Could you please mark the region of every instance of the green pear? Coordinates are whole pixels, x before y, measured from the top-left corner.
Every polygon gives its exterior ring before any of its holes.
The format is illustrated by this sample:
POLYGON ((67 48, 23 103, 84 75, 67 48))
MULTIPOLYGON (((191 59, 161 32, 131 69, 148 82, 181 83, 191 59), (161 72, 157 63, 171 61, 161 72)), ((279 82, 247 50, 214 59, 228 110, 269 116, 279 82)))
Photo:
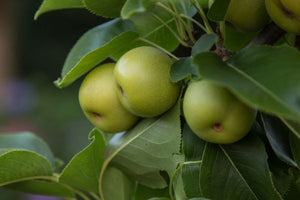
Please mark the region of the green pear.
POLYGON ((153 117, 162 114, 172 107, 176 102, 180 92, 180 84, 174 83, 171 82, 169 73, 173 60, 168 55, 154 47, 146 46, 135 48, 125 53, 118 61, 115 68, 114 75, 119 88, 118 95, 122 105, 134 114, 143 117, 153 117))
POLYGON ((276 24, 284 30, 288 32, 293 33, 297 35, 300 35, 300 17, 298 16, 286 9, 280 1, 281 0, 266 0, 266 7, 270 17, 276 24))
POLYGON ((300 18, 300 1, 298 0, 280 0, 283 6, 288 10, 296 15, 300 18))
POLYGON ((94 69, 87 75, 83 81, 79 90, 79 102, 82 109, 84 113, 94 126, 107 133, 115 133, 119 132, 124 131, 131 128, 135 124, 139 118, 126 110, 121 104, 118 98, 117 93, 117 86, 114 79, 113 72, 115 65, 114 63, 107 63, 109 64, 104 64, 94 69))
POLYGON ((229 22, 235 27, 239 30, 243 32, 254 32, 258 31, 264 27, 269 22, 269 18, 266 9, 265 4, 265 0, 231 0, 227 11, 225 16, 225 20, 229 22))
POLYGON ((256 110, 247 106, 233 95, 230 91, 208 80, 201 80, 190 83, 185 93, 183 101, 183 108, 184 116, 188 125, 189 125, 191 129, 197 136, 206 141, 214 143, 223 144, 233 143, 244 137, 250 130, 256 116, 256 110))

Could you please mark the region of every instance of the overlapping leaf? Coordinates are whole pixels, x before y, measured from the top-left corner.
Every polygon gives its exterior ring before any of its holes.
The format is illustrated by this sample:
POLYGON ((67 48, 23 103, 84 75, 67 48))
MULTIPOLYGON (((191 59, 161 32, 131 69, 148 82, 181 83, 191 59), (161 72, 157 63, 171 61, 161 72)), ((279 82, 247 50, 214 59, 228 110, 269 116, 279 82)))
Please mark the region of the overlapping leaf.
POLYGON ((52 168, 48 160, 44 157, 34 152, 26 150, 13 150, 11 149, 5 153, 0 155, 0 186, 6 185, 12 183, 25 180, 29 180, 36 179, 44 177, 52 176, 52 168))
POLYGON ((197 72, 195 66, 191 65, 191 58, 193 56, 197 54, 202 52, 209 51, 217 40, 218 38, 216 34, 203 34, 197 41, 194 45, 192 49, 192 56, 190 57, 186 57, 179 60, 173 63, 170 70, 170 76, 172 81, 174 82, 178 82, 184 79, 189 78, 200 78, 198 77, 197 76, 197 72))
POLYGON ((28 150, 34 152, 43 156, 48 159, 54 169, 54 158, 52 153, 48 145, 40 138, 29 132, 19 132, 21 133, 0 134, 0 151, 2 150, 3 153, 12 150, 20 149, 24 150, 28 150))
POLYGON ((76 155, 72 159, 65 168, 59 178, 59 182, 63 183, 82 190, 90 192, 98 193, 98 180, 101 168, 103 163, 102 152, 105 147, 105 141, 103 135, 96 128, 89 134, 92 141, 85 149, 76 155))
POLYGON ((214 0, 214 2, 211 6, 209 10, 208 15, 209 19, 213 20, 214 21, 223 21, 225 17, 227 11, 228 5, 229 7, 230 0, 214 0))
POLYGON ((210 198, 215 200, 232 199, 261 199, 268 200, 283 199, 275 188, 271 178, 267 160, 268 158, 262 142, 254 134, 249 134, 246 138, 236 143, 228 145, 216 145, 207 143, 204 153, 200 171, 200 184, 201 192, 204 197, 210 198))
POLYGON ((170 175, 172 175, 176 168, 177 164, 173 158, 173 154, 178 154, 180 150, 180 145, 181 135, 179 114, 179 103, 175 107, 163 115, 155 118, 149 118, 143 120, 131 130, 128 132, 115 135, 108 144, 104 152, 104 155, 106 159, 103 166, 100 177, 100 184, 102 184, 103 174, 109 163, 118 166, 124 172, 141 183, 142 184, 152 188, 163 188, 167 186, 165 179, 161 176, 160 172, 166 171, 170 175))
POLYGON ((114 18, 115 17, 119 17, 120 15, 121 9, 126 0, 82 0, 87 8, 93 13, 104 17, 114 18))
POLYGON ((7 188, 19 191, 26 193, 34 194, 38 195, 51 196, 59 197, 65 199, 71 200, 75 200, 75 195, 73 191, 68 187, 62 184, 53 182, 38 180, 30 180, 28 181, 23 181, 7 185, 7 188))
POLYGON ((261 117, 263 122, 265 131, 268 139, 271 145, 271 146, 278 157, 283 161, 291 165, 292 166, 297 167, 297 163, 293 160, 293 156, 290 147, 289 138, 289 134, 292 134, 286 126, 282 123, 280 119, 267 115, 263 114, 261 117))
POLYGON ((255 46, 257 47, 251 47, 230 58, 226 63, 222 62, 220 58, 216 54, 207 52, 196 55, 192 61, 198 68, 200 75, 205 78, 218 82, 218 83, 227 87, 246 103, 261 110, 300 122, 300 109, 299 96, 298 96, 300 89, 300 54, 295 48, 287 47, 255 46))
POLYGON ((183 132, 182 147, 185 158, 185 162, 183 163, 182 170, 182 177, 184 189, 185 193, 188 198, 197 197, 201 196, 199 181, 199 171, 202 160, 202 157, 205 145, 206 142, 202 140, 194 134, 187 124, 185 124, 184 127, 183 132))
POLYGON ((58 87, 63 87, 67 86, 94 67, 102 62, 102 61, 126 47, 136 40, 138 37, 137 33, 133 32, 133 28, 129 22, 123 21, 119 19, 116 19, 106 23, 98 26, 90 30, 82 36, 79 40, 74 46, 66 59, 61 76, 63 77, 55 82, 58 87))
POLYGON ((168 188, 162 189, 154 189, 144 186, 140 184, 137 184, 136 187, 134 196, 134 200, 147 200, 154 197, 169 197, 169 193, 168 188))
POLYGON ((135 187, 133 180, 128 177, 120 170, 114 167, 108 167, 104 173, 103 178, 103 187, 102 185, 103 193, 103 199, 108 200, 131 200, 133 196, 135 187))

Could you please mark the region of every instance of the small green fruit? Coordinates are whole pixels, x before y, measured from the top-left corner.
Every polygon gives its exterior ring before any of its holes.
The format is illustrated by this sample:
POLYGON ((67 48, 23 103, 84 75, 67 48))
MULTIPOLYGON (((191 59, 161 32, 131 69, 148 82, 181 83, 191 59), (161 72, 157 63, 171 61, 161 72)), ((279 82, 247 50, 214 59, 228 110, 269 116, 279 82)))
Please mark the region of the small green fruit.
POLYGON ((249 107, 239 100, 227 90, 227 89, 207 80, 201 80, 196 82, 192 82, 188 87, 185 94, 183 102, 183 110, 186 121, 195 134, 205 141, 222 144, 234 143, 244 137, 250 130, 256 116, 256 110, 249 107))
POLYGON ((300 17, 298 16, 286 9, 280 1, 281 0, 266 0, 266 7, 269 14, 269 15, 274 22, 285 31, 293 33, 297 35, 300 35, 300 17))
POLYGON ((264 27, 269 22, 269 18, 266 9, 265 4, 265 0, 231 0, 227 11, 225 16, 225 20, 229 22, 238 29, 244 32, 254 32, 258 31, 264 27))
POLYGON ((169 56, 154 47, 145 46, 133 49, 124 54, 118 61, 114 73, 115 79, 119 86, 118 96, 123 106, 136 115, 144 117, 151 117, 159 115, 165 112, 175 104, 180 92, 180 85, 171 82, 169 74, 170 68, 173 62, 169 56))
POLYGON ((82 109, 87 118, 91 121, 92 124, 101 130, 108 133, 115 133, 119 132, 124 131, 131 128, 137 121, 138 117, 133 115, 124 108, 119 101, 117 94, 117 86, 114 79, 113 72, 115 64, 111 63, 99 66, 93 70, 86 76, 81 85, 79 92, 79 102, 82 109))

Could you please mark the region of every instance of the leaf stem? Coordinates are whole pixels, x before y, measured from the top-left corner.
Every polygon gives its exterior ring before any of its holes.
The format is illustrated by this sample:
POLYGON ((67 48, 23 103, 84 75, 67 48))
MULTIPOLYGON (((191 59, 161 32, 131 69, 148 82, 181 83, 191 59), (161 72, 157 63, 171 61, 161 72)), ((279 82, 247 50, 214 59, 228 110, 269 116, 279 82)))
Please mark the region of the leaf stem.
POLYGON ((204 23, 207 30, 206 33, 211 34, 209 33, 214 33, 214 32, 204 12, 201 6, 198 2, 199 1, 191 0, 190 0, 191 2, 197 10, 201 17, 204 23))
POLYGON ((101 199, 97 194, 91 192, 89 193, 94 199, 98 200, 102 200, 101 199))
POLYGON ((178 31, 183 39, 186 40, 188 40, 188 37, 185 32, 185 28, 182 26, 186 26, 185 25, 184 21, 180 18, 179 14, 180 14, 177 9, 176 6, 172 0, 170 0, 170 3, 173 8, 174 11, 171 12, 175 14, 173 14, 178 22, 179 28, 178 26, 178 31))
MULTIPOLYGON (((185 28, 184 29, 182 27, 181 30, 183 29, 183 31, 183 33, 185 29, 186 30, 189 36, 189 40, 190 38, 194 44, 196 42, 194 37, 192 33, 192 29, 190 25, 185 22, 184 21, 181 17, 183 14, 179 14, 173 11, 169 8, 167 7, 163 4, 159 2, 158 1, 157 5, 163 8, 176 17, 179 21, 185 28)), ((188 39, 185 33, 184 33, 183 37, 185 38, 183 39, 188 39)), ((188 19, 188 23, 190 19, 189 17, 185 17, 188 19)))
POLYGON ((205 26, 204 26, 196 20, 190 17, 183 14, 180 14, 180 16, 188 19, 194 23, 198 26, 205 32, 207 33, 208 32, 205 26))
POLYGON ((73 188, 71 189, 79 196, 83 199, 86 200, 92 200, 82 192, 73 188))
POLYGON ((144 38, 141 37, 139 38, 138 39, 151 45, 161 50, 167 54, 171 57, 175 59, 175 60, 179 60, 179 58, 174 55, 167 50, 153 42, 150 41, 144 38))
POLYGON ((185 164, 181 163, 176 170, 171 178, 169 188, 169 193, 171 200, 175 200, 173 193, 173 183, 176 176, 183 166, 185 164))
POLYGON ((176 38, 180 43, 181 44, 184 46, 189 47, 189 45, 178 36, 171 27, 167 24, 165 24, 167 23, 160 18, 160 17, 153 13, 151 13, 154 17, 167 27, 169 30, 176 38))

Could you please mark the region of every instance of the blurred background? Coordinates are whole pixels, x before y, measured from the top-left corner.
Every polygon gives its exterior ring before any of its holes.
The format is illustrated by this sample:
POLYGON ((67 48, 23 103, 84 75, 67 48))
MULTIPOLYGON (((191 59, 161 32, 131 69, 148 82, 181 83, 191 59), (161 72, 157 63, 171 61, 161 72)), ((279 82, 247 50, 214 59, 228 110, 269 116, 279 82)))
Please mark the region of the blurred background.
MULTIPOLYGON (((66 57, 71 48, 84 32, 101 23, 103 19, 94 15, 83 9, 74 9, 51 12, 43 15, 36 21, 33 20, 34 15, 42 1, 0 0, 0 133, 12 133, 24 131, 29 131, 36 134, 45 140, 53 151, 54 155, 67 163, 74 155, 88 145, 88 133, 93 127, 85 118, 80 108, 77 96, 81 79, 65 89, 58 89, 53 83, 59 76, 66 57)), ((58 198, 52 198, 28 195, 5 189, 0 187, 0 200, 53 200, 58 198)))

